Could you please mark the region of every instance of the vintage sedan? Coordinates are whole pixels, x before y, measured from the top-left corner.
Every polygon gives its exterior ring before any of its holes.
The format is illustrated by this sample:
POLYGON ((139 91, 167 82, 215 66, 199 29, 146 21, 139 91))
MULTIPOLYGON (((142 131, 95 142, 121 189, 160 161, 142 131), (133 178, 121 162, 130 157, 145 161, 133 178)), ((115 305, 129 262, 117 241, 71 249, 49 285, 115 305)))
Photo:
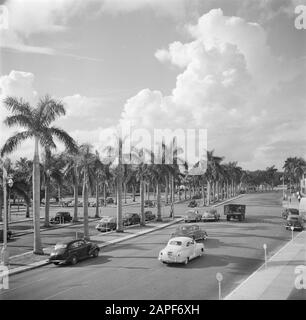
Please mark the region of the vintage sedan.
POLYGON ((184 217, 183 217, 184 219, 185 224, 187 222, 197 222, 201 221, 202 216, 201 215, 198 211, 199 210, 192 209, 194 210, 188 210, 186 211, 184 217))
POLYGON ((302 231, 304 229, 304 225, 303 218, 300 216, 293 215, 289 215, 287 218, 285 226, 286 229, 291 229, 293 226, 293 230, 298 230, 302 231))
POLYGON ((156 215, 151 212, 153 211, 145 211, 145 221, 151 221, 156 219, 156 215))
POLYGON ((98 257, 100 249, 97 245, 91 242, 87 241, 83 239, 76 239, 78 240, 69 241, 56 244, 54 248, 51 252, 49 260, 50 263, 54 263, 55 265, 62 264, 66 264, 70 263, 74 265, 79 261, 86 258, 91 257, 98 257))
POLYGON ((195 258, 204 254, 204 247, 203 243, 199 243, 195 242, 192 238, 186 237, 176 237, 169 240, 166 247, 160 251, 158 258, 162 263, 181 263, 188 264, 189 261, 195 258))
POLYGON ((50 223, 58 224, 61 223, 68 223, 72 221, 72 217, 69 212, 61 211, 59 212, 57 212, 54 218, 51 218, 50 223))
POLYGON ((155 207, 155 205, 153 201, 149 200, 145 200, 144 205, 144 207, 151 207, 149 208, 155 207))
POLYGON ((289 215, 292 215, 299 216, 299 210, 295 208, 284 208, 282 212, 282 217, 283 219, 287 219, 289 215))
POLYGON ((216 209, 211 209, 204 211, 204 213, 202 215, 201 220, 204 221, 219 221, 220 219, 220 215, 217 211, 216 209))
POLYGON ((114 217, 108 216, 104 216, 99 222, 96 226, 95 228, 99 231, 101 232, 105 232, 109 231, 116 230, 117 225, 116 218, 114 217))
POLYGON ((192 225, 183 224, 178 226, 177 227, 174 233, 171 234, 171 238, 176 237, 182 236, 185 237, 189 237, 197 241, 198 240, 206 240, 208 236, 206 231, 199 227, 200 226, 196 224, 192 225))
POLYGON ((136 213, 127 213, 123 215, 123 225, 126 226, 130 225, 139 224, 140 222, 140 216, 136 213))
POLYGON ((198 204, 196 200, 193 200, 189 202, 188 207, 192 207, 193 208, 198 206, 198 204))

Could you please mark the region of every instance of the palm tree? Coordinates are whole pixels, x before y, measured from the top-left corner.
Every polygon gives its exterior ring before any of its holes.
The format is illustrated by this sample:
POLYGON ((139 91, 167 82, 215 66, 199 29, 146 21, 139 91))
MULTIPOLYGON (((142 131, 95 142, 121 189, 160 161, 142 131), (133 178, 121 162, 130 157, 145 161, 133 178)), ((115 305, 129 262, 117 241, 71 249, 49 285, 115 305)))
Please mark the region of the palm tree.
POLYGON ((45 219, 44 226, 49 228, 50 224, 49 220, 50 202, 50 195, 51 183, 51 179, 55 181, 58 185, 62 185, 62 173, 61 169, 63 168, 65 164, 61 158, 62 157, 57 157, 53 155, 52 154, 50 148, 46 147, 45 149, 44 162, 43 160, 44 166, 44 170, 43 172, 45 188, 45 219))
POLYGON ((89 234, 88 211, 88 194, 90 190, 93 190, 95 178, 94 165, 96 160, 96 156, 92 152, 92 146, 89 144, 82 144, 79 149, 80 155, 79 164, 80 162, 80 173, 82 177, 83 183, 83 189, 82 193, 83 201, 83 205, 84 227, 84 238, 89 240, 89 234))
POLYGON ((17 126, 25 128, 25 130, 17 133, 10 137, 5 143, 1 150, 1 157, 14 151, 19 145, 22 142, 29 139, 34 139, 33 179, 33 206, 34 228, 34 245, 33 252, 36 254, 43 254, 40 232, 40 175, 39 152, 39 144, 44 148, 56 149, 56 145, 53 138, 56 137, 66 145, 71 147, 71 150, 76 149, 76 145, 73 139, 63 130, 50 124, 60 116, 65 115, 65 109, 62 103, 53 99, 51 99, 48 95, 39 100, 37 107, 33 108, 30 104, 21 99, 10 97, 4 99, 4 106, 13 114, 5 119, 4 122, 8 127, 17 126))
POLYGON ((73 222, 77 222, 78 220, 78 192, 80 177, 80 148, 78 148, 78 152, 74 154, 71 154, 67 152, 62 153, 62 158, 63 158, 66 164, 63 170, 63 175, 64 179, 71 183, 72 183, 73 187, 74 197, 74 207, 73 222))
POLYGON ((16 192, 24 199, 26 206, 26 218, 30 218, 30 210, 32 193, 31 189, 32 185, 31 183, 32 179, 32 174, 33 162, 23 157, 16 161, 15 166, 14 183, 13 187, 16 192))
POLYGON ((267 167, 266 170, 266 175, 267 181, 270 185, 273 191, 274 187, 274 182, 277 170, 274 165, 270 167, 267 167))

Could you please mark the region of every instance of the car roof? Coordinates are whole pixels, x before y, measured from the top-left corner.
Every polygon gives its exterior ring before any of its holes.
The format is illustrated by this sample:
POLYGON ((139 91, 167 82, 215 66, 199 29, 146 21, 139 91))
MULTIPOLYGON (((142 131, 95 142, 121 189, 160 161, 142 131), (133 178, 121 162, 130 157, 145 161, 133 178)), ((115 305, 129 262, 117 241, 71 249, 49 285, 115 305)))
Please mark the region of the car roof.
POLYGON ((170 239, 169 241, 178 241, 185 242, 193 240, 192 238, 188 237, 184 237, 180 236, 182 237, 175 237, 170 239))

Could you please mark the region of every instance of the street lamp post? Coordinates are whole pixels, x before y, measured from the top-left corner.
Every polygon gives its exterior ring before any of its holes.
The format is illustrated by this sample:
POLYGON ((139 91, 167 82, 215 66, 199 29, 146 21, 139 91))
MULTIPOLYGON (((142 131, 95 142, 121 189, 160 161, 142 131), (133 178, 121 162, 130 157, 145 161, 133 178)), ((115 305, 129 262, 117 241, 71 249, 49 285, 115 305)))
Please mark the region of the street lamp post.
POLYGON ((6 266, 9 262, 9 253, 7 247, 8 223, 8 216, 7 195, 7 185, 11 188, 13 185, 13 180, 11 177, 7 178, 7 171, 4 165, 3 167, 3 191, 4 205, 3 234, 3 247, 1 251, 1 256, 2 264, 6 266))

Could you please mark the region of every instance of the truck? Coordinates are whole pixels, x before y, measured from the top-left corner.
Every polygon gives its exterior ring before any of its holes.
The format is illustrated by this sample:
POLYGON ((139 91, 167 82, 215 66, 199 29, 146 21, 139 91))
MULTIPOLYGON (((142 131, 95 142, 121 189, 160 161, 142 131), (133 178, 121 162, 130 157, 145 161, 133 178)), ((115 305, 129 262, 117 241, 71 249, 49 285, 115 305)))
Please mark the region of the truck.
POLYGON ((239 220, 240 221, 246 220, 245 219, 246 209, 246 205, 238 204, 226 204, 228 205, 224 205, 224 215, 226 215, 227 222, 228 220, 229 222, 231 218, 234 218, 239 220))

